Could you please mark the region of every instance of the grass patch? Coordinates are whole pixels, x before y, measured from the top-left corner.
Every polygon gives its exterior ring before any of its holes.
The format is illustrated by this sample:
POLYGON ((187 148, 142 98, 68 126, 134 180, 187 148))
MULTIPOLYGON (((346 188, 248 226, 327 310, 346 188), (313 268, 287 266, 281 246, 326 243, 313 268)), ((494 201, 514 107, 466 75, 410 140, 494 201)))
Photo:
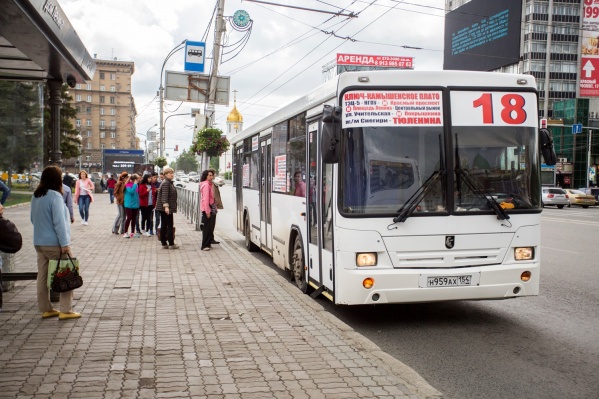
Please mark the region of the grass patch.
POLYGON ((12 192, 9 196, 4 205, 6 207, 18 204, 24 203, 31 202, 31 200, 32 194, 26 194, 16 193, 12 192))

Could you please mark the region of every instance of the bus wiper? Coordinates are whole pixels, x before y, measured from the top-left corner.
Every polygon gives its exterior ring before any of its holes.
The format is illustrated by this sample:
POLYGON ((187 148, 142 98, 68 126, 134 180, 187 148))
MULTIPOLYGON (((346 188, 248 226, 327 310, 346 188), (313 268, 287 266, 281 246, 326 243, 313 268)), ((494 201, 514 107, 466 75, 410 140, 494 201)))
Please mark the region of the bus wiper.
POLYGON ((434 185, 440 178, 446 174, 445 163, 443 155, 443 147, 441 137, 439 134, 440 165, 440 169, 434 171, 431 175, 425 182, 406 202, 398 211, 399 215, 393 219, 393 223, 404 222, 412 214, 422 200, 430 191, 434 185))
POLYGON ((406 202, 398 211, 399 215, 393 219, 394 223, 400 222, 404 222, 414 211, 423 198, 429 193, 433 186, 445 172, 444 170, 436 170, 431 175, 425 182, 406 202))
POLYGON ((472 178, 461 168, 460 163, 458 139, 457 132, 455 135, 455 168, 458 192, 459 197, 461 200, 461 184, 462 180, 471 191, 480 198, 484 198, 486 201, 496 214, 498 220, 508 220, 511 218, 504 209, 500 206, 492 195, 483 187, 478 187, 472 178))

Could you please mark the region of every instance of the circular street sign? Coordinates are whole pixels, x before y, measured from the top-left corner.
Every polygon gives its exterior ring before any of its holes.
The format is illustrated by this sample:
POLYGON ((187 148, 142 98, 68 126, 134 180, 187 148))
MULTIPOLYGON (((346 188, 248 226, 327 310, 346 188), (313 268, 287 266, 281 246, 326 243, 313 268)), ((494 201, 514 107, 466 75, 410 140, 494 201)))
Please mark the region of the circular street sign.
POLYGON ((238 10, 234 13, 233 18, 233 22, 236 26, 240 28, 244 28, 248 26, 250 22, 250 17, 248 13, 244 10, 238 10))

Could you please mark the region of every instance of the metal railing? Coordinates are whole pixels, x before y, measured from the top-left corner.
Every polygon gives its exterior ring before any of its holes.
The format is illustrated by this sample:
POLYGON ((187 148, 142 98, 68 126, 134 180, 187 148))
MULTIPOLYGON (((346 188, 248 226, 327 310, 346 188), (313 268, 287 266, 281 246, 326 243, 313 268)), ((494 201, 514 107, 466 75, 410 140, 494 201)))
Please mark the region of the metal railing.
POLYGON ((199 199, 200 195, 199 190, 199 184, 195 190, 181 187, 177 187, 177 210, 187 217, 190 223, 195 223, 195 231, 200 231, 201 214, 199 210, 199 199))

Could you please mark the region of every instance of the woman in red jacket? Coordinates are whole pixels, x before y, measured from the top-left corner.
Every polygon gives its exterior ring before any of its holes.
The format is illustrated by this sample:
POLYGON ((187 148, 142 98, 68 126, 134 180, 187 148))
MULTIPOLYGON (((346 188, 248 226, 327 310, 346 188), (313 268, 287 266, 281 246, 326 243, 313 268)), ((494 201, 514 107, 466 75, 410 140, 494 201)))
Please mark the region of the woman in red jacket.
POLYGON ((140 228, 143 235, 150 236, 154 234, 152 228, 153 228, 152 213, 156 203, 156 198, 157 188, 150 182, 151 176, 150 174, 145 174, 142 179, 141 183, 138 188, 140 202, 141 216, 141 226, 140 228))

